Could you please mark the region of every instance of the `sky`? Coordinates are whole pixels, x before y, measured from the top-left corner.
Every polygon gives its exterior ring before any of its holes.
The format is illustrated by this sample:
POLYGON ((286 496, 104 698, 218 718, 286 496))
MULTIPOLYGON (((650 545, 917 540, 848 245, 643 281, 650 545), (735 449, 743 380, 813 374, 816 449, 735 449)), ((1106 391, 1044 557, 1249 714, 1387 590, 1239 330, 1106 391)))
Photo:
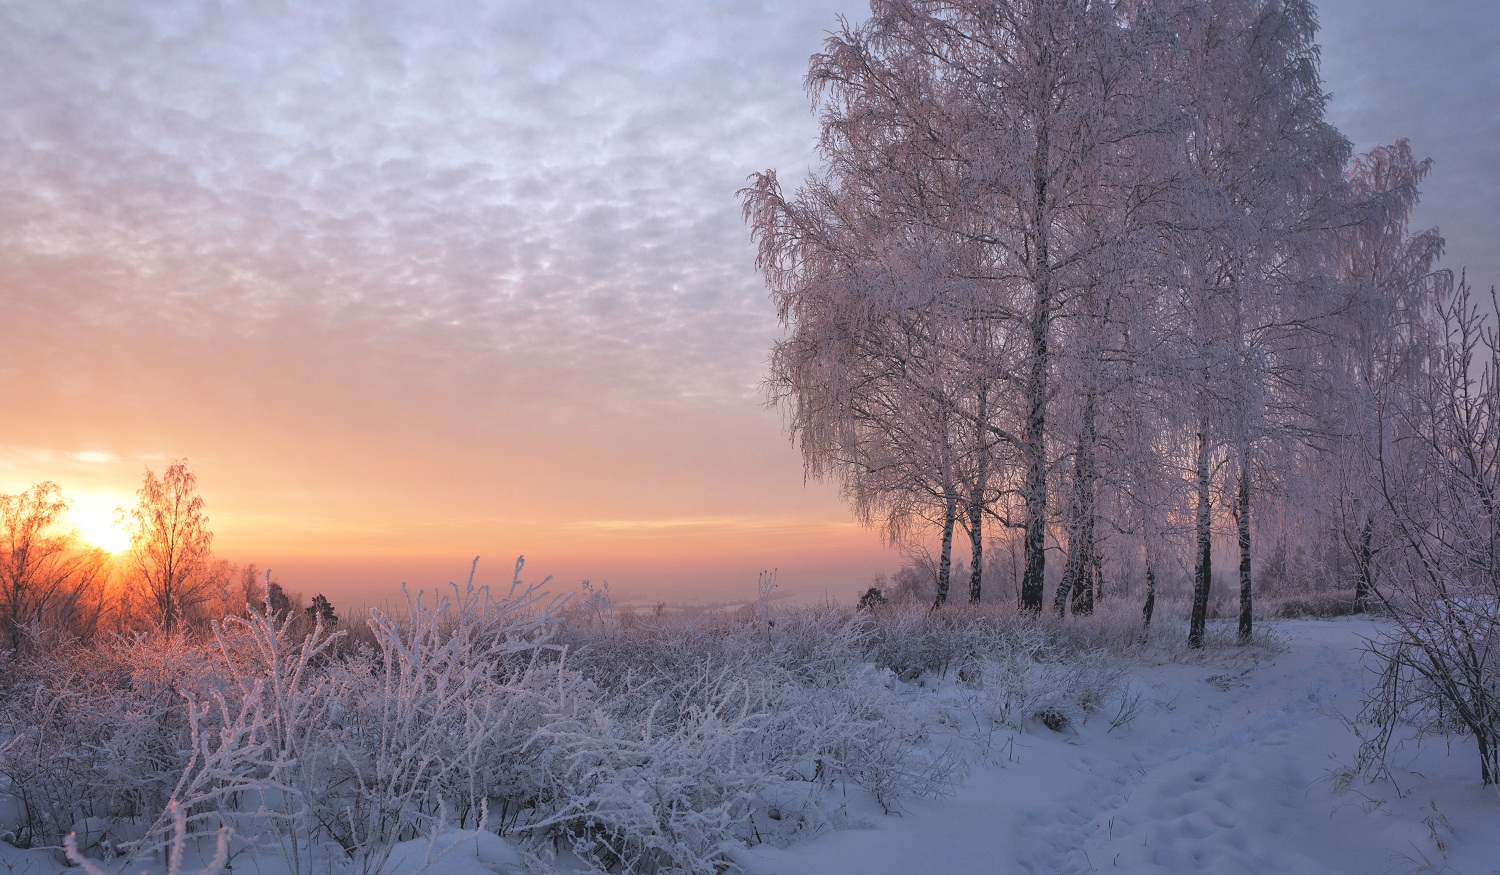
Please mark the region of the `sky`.
MULTIPOLYGON (((199 479, 219 557, 271 568, 288 589, 365 602, 463 577, 478 554, 483 582, 507 582, 516 555, 526 554, 528 580, 552 574, 559 589, 606 581, 622 602, 753 598, 758 572, 775 567, 782 593, 849 598, 901 558, 853 520, 833 483, 805 483, 800 458, 760 390, 778 328, 734 194, 751 172, 771 167, 793 181, 815 164, 816 122, 800 80, 840 12, 858 20, 868 9, 854 0, 576 0, 570 4, 473 0, 168 1, 0 0, 0 398, 0 494, 51 479, 74 501, 74 523, 86 529, 132 499, 144 473, 185 458, 199 479)), ((1450 257, 1482 289, 1499 281, 1500 5, 1486 0, 1327 0, 1321 3, 1323 70, 1332 119, 1361 150, 1402 137, 1435 163, 1416 222, 1443 229, 1450 257)))

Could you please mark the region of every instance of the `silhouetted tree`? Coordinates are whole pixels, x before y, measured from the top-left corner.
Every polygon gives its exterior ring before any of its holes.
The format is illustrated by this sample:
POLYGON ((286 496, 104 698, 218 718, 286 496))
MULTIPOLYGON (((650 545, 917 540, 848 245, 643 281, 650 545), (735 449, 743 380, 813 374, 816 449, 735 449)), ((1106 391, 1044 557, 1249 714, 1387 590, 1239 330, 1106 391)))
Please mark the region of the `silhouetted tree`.
POLYGON ((71 613, 86 589, 108 573, 107 558, 102 550, 81 548, 73 531, 61 534, 51 532, 67 513, 69 504, 56 484, 45 481, 18 495, 0 495, 0 630, 12 652, 21 649, 26 625, 42 623, 52 612, 71 613))
POLYGON ((328 599, 321 592, 313 597, 310 604, 305 610, 308 617, 315 621, 321 619, 325 627, 332 627, 339 622, 334 608, 328 599))
POLYGON ((254 563, 250 563, 240 569, 238 587, 234 594, 236 603, 231 608, 230 613, 243 615, 250 610, 257 609, 265 604, 265 591, 258 567, 254 563))
POLYGON ((279 582, 273 582, 268 580, 266 591, 266 604, 273 616, 279 618, 284 618, 292 609, 292 601, 279 582))
POLYGON ((211 533, 202 498, 196 491, 196 477, 187 467, 185 459, 170 465, 159 480, 148 468, 134 509, 121 515, 131 538, 130 560, 148 599, 152 622, 165 632, 174 631, 181 623, 185 614, 204 599, 212 582, 211 533))

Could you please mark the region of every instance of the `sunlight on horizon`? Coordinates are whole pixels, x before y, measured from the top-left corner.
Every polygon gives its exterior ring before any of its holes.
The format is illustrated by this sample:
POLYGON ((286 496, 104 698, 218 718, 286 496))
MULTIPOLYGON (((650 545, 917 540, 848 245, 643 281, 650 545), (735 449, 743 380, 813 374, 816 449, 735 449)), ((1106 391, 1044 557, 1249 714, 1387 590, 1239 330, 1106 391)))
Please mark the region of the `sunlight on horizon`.
POLYGON ((130 536, 115 519, 115 508, 126 504, 126 500, 96 495, 80 495, 75 497, 65 519, 65 525, 76 530, 81 539, 111 553, 120 553, 130 548, 130 536))

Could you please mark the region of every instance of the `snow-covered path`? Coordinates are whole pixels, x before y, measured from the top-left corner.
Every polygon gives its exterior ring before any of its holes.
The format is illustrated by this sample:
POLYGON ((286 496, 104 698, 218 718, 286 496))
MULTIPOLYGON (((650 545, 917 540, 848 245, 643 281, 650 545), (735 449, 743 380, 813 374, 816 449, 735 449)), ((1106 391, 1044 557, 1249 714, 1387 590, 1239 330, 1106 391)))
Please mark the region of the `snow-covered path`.
POLYGON ((1358 780, 1347 791, 1337 791, 1332 772, 1353 762, 1359 741, 1335 714, 1355 715, 1362 700, 1360 641, 1376 627, 1368 620, 1291 621, 1276 628, 1280 649, 1219 653, 1201 664, 1142 667, 1135 678, 1143 693, 1141 713, 1128 726, 1110 731, 1110 715, 1100 715, 1072 736, 1036 729, 995 739, 991 765, 978 769, 950 800, 908 802, 900 816, 873 816, 871 829, 837 831, 785 850, 756 848, 752 868, 778 875, 961 873, 1067 873, 1101 871, 1156 873, 1398 873, 1430 871, 1488 874, 1500 872, 1500 795, 1480 787, 1472 743, 1436 739, 1401 749, 1395 783, 1358 780))

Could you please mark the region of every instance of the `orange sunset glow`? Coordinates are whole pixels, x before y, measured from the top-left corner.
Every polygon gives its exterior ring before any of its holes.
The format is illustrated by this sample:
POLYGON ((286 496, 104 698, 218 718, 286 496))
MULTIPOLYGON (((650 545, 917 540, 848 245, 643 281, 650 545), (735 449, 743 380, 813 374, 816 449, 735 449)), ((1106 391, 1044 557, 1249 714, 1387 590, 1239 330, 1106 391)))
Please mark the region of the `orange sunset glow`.
MULTIPOLYGON (((801 86, 809 58, 839 14, 864 17, 866 4, 833 2, 590 4, 485 4, 325 9, 326 4, 118 4, 95 0, 66 8, 36 1, 10 5, 0 71, 0 396, 0 494, 52 480, 72 503, 65 525, 107 551, 126 548, 113 511, 132 505, 144 473, 186 458, 207 508, 215 557, 272 569, 288 589, 364 604, 394 597, 401 581, 428 587, 463 578, 476 554, 485 582, 507 582, 516 555, 526 555, 528 580, 552 575, 559 590, 607 580, 620 601, 732 601, 754 598, 757 572, 776 567, 781 594, 849 599, 904 558, 854 519, 835 483, 804 480, 801 458, 762 389, 771 345, 782 334, 734 195, 753 170, 814 167, 818 126, 801 86)), ((1410 35, 1405 3, 1322 3, 1330 115, 1363 148, 1408 132, 1437 166, 1416 224, 1448 226, 1451 261, 1496 276, 1486 194, 1471 182, 1494 178, 1494 110, 1435 118, 1429 90, 1384 78, 1410 35)))
POLYGON ((130 537, 117 520, 115 509, 133 503, 129 498, 95 495, 74 495, 64 522, 66 526, 77 531, 83 541, 112 553, 121 552, 130 548, 130 537))

